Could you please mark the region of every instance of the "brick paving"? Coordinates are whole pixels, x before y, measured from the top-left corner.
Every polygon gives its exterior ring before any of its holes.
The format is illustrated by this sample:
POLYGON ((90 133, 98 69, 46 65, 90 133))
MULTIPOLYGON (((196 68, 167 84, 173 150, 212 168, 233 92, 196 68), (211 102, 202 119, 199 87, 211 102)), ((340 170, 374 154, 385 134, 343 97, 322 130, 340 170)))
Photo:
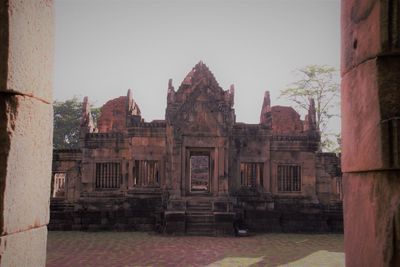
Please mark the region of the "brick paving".
POLYGON ((134 232, 48 232, 47 267, 80 266, 113 266, 117 267, 144 266, 267 266, 324 266, 329 267, 344 266, 343 235, 335 234, 259 234, 248 237, 206 237, 184 236, 167 236, 150 233, 134 232))

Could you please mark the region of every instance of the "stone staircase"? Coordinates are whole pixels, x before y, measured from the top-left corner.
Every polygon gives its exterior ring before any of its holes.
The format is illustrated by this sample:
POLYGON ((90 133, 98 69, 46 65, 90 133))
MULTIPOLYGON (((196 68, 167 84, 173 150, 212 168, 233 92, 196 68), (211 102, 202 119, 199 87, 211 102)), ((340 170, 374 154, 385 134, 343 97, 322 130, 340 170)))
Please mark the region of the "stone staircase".
POLYGON ((74 204, 67 202, 63 199, 52 198, 50 202, 50 211, 53 212, 70 212, 74 211, 74 204))
POLYGON ((65 201, 64 199, 52 198, 50 202, 50 220, 48 225, 48 229, 51 230, 72 230, 72 226, 74 223, 73 217, 74 209, 74 205, 65 201))
POLYGON ((214 215, 212 209, 212 202, 208 200, 196 199, 187 200, 185 217, 186 227, 186 235, 207 236, 216 236, 215 227, 215 220, 214 215))

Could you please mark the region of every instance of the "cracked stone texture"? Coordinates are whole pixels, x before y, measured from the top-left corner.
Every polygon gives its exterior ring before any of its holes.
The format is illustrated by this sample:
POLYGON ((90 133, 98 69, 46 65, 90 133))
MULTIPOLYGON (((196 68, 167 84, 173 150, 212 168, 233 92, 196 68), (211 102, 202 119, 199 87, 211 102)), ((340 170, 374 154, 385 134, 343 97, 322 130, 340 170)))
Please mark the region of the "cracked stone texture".
POLYGON ((0 262, 1 266, 45 266, 46 260, 46 253, 45 253, 47 241, 47 226, 41 227, 30 230, 16 233, 0 237, 0 253, 1 257, 0 262))
POLYGON ((395 1, 363 0, 347 0, 342 1, 341 24, 342 46, 341 71, 343 75, 363 62, 374 58, 381 53, 389 53, 392 51, 399 51, 400 45, 399 31, 398 22, 399 10, 395 8, 395 3, 389 3, 395 1))
POLYGON ((380 57, 364 62, 344 75, 342 81, 342 134, 344 137, 342 140, 342 171, 346 172, 385 169, 400 167, 400 156, 396 150, 400 144, 400 131, 397 130, 397 126, 400 122, 400 105, 397 104, 400 102, 400 61, 395 57, 380 57))
POLYGON ((52 123, 52 106, 37 100, 30 97, 6 95, 0 98, 0 114, 6 114, 5 119, 0 121, 0 137, 1 143, 8 144, 0 146, 0 157, 2 160, 0 167, 2 174, 6 178, 1 180, 3 191, 2 208, 3 206, 3 223, 1 231, 2 235, 9 234, 43 226, 47 224, 49 220, 49 204, 52 156, 52 123))
POLYGON ((46 261, 47 224, 49 220, 49 203, 52 149, 52 82, 53 60, 53 2, 49 0, 9 0, 0 2, 0 179, 0 233, 0 266, 44 266, 46 261))
POLYGON ((346 173, 344 176, 345 200, 344 198, 345 242, 345 247, 346 253, 351 257, 346 257, 346 266, 400 266, 400 248, 398 245, 400 241, 400 193, 400 186, 400 171, 393 171, 391 172, 376 172, 354 173, 346 173))
POLYGON ((2 15, 0 29, 0 39, 2 42, 0 54, 0 58, 9 63, 0 67, 0 91, 10 92, 10 91, 33 96, 51 103, 52 99, 52 86, 53 56, 54 46, 53 39, 54 35, 53 18, 53 0, 9 0, 8 8, 5 0, 0 5, 0 14, 2 15))

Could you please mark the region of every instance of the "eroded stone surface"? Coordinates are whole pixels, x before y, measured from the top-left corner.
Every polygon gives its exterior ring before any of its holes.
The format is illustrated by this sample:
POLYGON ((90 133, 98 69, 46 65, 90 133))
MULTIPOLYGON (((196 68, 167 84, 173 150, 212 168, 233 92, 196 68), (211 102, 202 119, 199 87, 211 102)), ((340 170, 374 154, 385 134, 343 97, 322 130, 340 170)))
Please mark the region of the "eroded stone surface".
POLYGON ((0 237, 0 266, 46 266, 46 255, 47 233, 47 227, 45 226, 43 227, 37 228, 12 234, 0 237))
POLYGON ((399 181, 400 171, 388 172, 348 173, 344 175, 344 188, 345 192, 344 203, 346 266, 397 266, 400 262, 400 240, 397 233, 400 228, 400 221, 397 219, 400 215, 400 179, 399 181))
POLYGON ((52 106, 50 105, 29 97, 7 95, 0 98, 0 111, 7 114, 6 120, 0 122, 2 127, 1 140, 8 140, 9 145, 1 146, 0 153, 6 161, 2 163, 1 167, 5 176, 2 180, 4 188, 2 207, 3 205, 3 223, 2 234, 9 234, 26 230, 42 226, 48 224, 51 165, 52 151, 52 123, 52 106))
POLYGON ((140 110, 138 106, 132 99, 129 102, 129 98, 122 95, 121 97, 111 100, 102 106, 101 110, 101 114, 98 120, 98 128, 99 132, 122 132, 126 131, 126 118, 128 114, 138 116, 140 116, 140 110), (131 113, 134 109, 134 114, 131 113), (130 108, 130 110, 127 109, 130 108))
POLYGON ((271 109, 272 125, 272 131, 276 134, 294 134, 303 132, 303 125, 300 119, 300 115, 291 107, 277 106, 273 106, 271 109))
POLYGON ((381 118, 381 114, 379 108, 379 93, 377 77, 377 64, 376 60, 371 60, 362 64, 357 68, 347 73, 342 80, 342 133, 344 137, 342 141, 342 170, 346 172, 350 171, 374 169, 385 168, 385 163, 382 148, 382 130, 380 122, 381 118))
POLYGON ((0 178, 0 233, 0 266, 44 266, 46 262, 47 225, 49 217, 49 198, 52 146, 52 98, 53 44, 53 2, 49 0, 8 0, 0 2, 0 178))
POLYGON ((398 58, 381 57, 364 62, 346 74, 342 80, 342 132, 345 137, 342 142, 343 171, 358 171, 382 169, 397 168, 400 166, 400 157, 399 153, 400 147, 400 131, 398 130, 400 111, 400 105, 398 105, 400 98, 400 82, 398 77, 400 77, 400 64, 398 58))
POLYGON ((400 266, 399 233, 400 193, 399 166, 400 151, 399 110, 399 86, 400 82, 398 49, 399 45, 399 25, 398 21, 399 7, 398 1, 386 1, 368 0, 360 1, 342 1, 342 143, 342 157, 344 176, 343 180, 344 188, 344 209, 346 266, 400 266))
MULTIPOLYGON (((8 19, 9 15, 8 12, 7 1, 2 1, 0 4, 0 62, 8 62, 8 49, 9 29, 9 24, 8 19)), ((0 87, 2 91, 4 87, 6 89, 7 79, 8 65, 6 64, 0 64, 0 87)))
POLYGON ((378 76, 379 96, 379 109, 381 113, 381 119, 383 122, 385 121, 400 117, 400 55, 395 55, 391 56, 384 56, 378 57, 377 62, 376 61, 378 71, 377 76, 378 76))
POLYGON ((345 73, 355 66, 368 59, 374 58, 381 50, 381 30, 380 21, 382 9, 382 1, 374 0, 367 0, 363 1, 353 0, 348 1, 342 1, 342 20, 342 52, 341 69, 342 73, 345 73))
POLYGON ((343 74, 351 70, 352 68, 365 61, 376 57, 381 54, 389 54, 393 52, 398 53, 400 50, 400 28, 398 20, 400 14, 398 1, 361 0, 347 0, 342 2, 342 12, 341 17, 342 29, 342 49, 341 70, 343 74))
POLYGON ((0 91, 11 91, 34 96, 51 103, 52 95, 52 89, 53 53, 54 48, 53 39, 54 35, 53 18, 53 2, 50 0, 26 0, 22 1, 16 0, 10 0, 8 5, 9 23, 9 34, 7 52, 8 52, 7 83, 0 87, 0 91))

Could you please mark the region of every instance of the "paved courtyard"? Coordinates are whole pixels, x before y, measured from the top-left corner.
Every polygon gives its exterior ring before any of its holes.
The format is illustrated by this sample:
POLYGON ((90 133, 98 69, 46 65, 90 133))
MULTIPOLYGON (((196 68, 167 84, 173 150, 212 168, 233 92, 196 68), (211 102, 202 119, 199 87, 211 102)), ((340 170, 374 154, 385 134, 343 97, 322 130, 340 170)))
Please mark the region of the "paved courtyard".
POLYGON ((343 235, 333 234, 312 235, 306 234, 258 234, 253 236, 237 238, 233 237, 205 237, 183 236, 164 236, 151 233, 129 232, 48 232, 47 266, 57 267, 68 266, 163 266, 263 266, 325 266, 329 267, 344 266, 343 235))

